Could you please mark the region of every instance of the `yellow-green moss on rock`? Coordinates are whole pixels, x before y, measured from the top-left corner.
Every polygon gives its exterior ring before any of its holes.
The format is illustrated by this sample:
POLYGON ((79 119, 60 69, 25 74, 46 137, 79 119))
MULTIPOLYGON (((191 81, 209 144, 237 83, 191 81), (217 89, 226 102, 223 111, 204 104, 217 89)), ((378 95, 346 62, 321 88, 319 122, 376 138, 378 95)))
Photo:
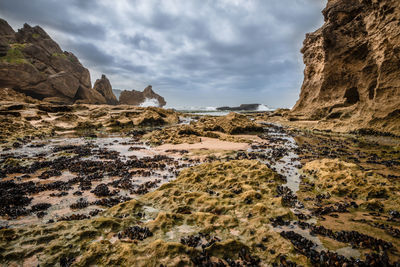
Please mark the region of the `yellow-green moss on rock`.
POLYGON ((145 136, 153 145, 160 145, 166 143, 174 144, 191 143, 196 143, 201 141, 200 137, 204 137, 217 138, 221 140, 235 142, 250 142, 242 138, 238 138, 233 135, 237 134, 261 132, 263 130, 262 126, 252 121, 244 115, 233 112, 225 116, 216 117, 208 116, 202 117, 199 121, 186 125, 180 125, 176 127, 165 128, 161 130, 154 131, 145 136))
POLYGON ((374 203, 378 201, 387 210, 399 210, 400 204, 400 200, 398 194, 400 190, 400 184, 393 179, 389 179, 372 171, 365 171, 355 164, 342 161, 338 159, 323 159, 309 162, 303 167, 303 171, 308 174, 305 181, 314 185, 313 190, 315 194, 329 194, 333 196, 341 198, 356 199, 362 201, 362 207, 369 207, 368 203, 374 203))
POLYGON ((280 198, 275 197, 275 189, 281 182, 276 174, 258 161, 242 160, 238 161, 207 163, 183 170, 177 179, 138 199, 123 203, 106 210, 100 217, 81 221, 61 222, 39 226, 0 230, 0 262, 4 264, 16 263, 21 264, 29 257, 36 256, 41 266, 51 266, 58 265, 61 259, 72 258, 74 266, 96 265, 101 266, 158 266, 162 264, 170 266, 193 266, 192 258, 198 256, 201 250, 185 246, 179 242, 182 237, 202 232, 218 237, 220 240, 206 249, 210 256, 220 258, 229 257, 234 259, 238 257, 238 251, 245 248, 252 255, 260 258, 264 265, 270 265, 281 255, 287 255, 290 259, 302 264, 306 263, 305 258, 295 254, 291 244, 272 229, 269 223, 270 219, 277 216, 292 216, 290 210, 282 206, 280 198), (117 233, 130 226, 149 227, 154 235, 141 241, 117 239, 117 233), (266 249, 260 249, 260 242, 266 249))

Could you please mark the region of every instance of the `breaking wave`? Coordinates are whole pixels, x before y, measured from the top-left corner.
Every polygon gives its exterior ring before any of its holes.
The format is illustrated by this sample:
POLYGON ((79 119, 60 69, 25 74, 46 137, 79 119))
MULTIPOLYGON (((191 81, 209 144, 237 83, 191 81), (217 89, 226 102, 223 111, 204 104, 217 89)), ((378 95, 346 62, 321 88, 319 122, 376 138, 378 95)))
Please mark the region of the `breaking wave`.
POLYGON ((257 111, 270 111, 273 109, 271 109, 265 105, 261 104, 260 104, 257 109, 257 111))
POLYGON ((153 98, 146 98, 143 103, 140 104, 140 107, 159 107, 159 101, 157 99, 153 98))

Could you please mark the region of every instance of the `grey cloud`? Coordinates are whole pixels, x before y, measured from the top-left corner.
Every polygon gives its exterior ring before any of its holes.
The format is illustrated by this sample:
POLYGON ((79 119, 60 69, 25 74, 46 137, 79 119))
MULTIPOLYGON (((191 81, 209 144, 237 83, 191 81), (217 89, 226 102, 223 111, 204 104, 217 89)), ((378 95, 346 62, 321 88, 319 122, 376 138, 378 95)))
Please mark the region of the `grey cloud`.
POLYGON ((92 43, 75 42, 77 43, 73 43, 69 44, 69 46, 74 53, 80 58, 92 63, 92 65, 102 65, 106 66, 108 65, 112 65, 115 61, 114 57, 110 55, 103 51, 95 45, 92 43))
MULTIPOLYGON (((75 7, 76 8, 88 6, 91 1, 73 1, 76 6, 70 3, 51 0, 37 0, 33 1, 11 0, 2 0, 0 3, 0 15, 4 17, 9 16, 17 20, 21 21, 21 24, 27 22, 35 25, 46 26, 75 36, 77 35, 99 39, 104 38, 106 31, 102 25, 97 25, 89 21, 82 20, 73 12, 75 7), (82 4, 84 2, 87 4, 82 4)), ((92 5, 94 8, 96 5, 92 5)))
POLYGON ((290 106, 294 104, 302 82, 302 63, 300 51, 305 33, 316 30, 322 23, 323 18, 320 12, 326 4, 326 0, 264 0, 244 1, 239 5, 235 5, 233 1, 211 1, 195 0, 191 1, 147 0, 124 1, 82 0, 68 0, 64 1, 48 0, 25 1, 21 0, 0 0, 0 16, 22 24, 26 22, 40 25, 46 30, 55 30, 61 47, 66 50, 72 50, 91 71, 97 74, 102 73, 109 75, 115 88, 142 89, 148 84, 152 84, 156 91, 167 98, 167 102, 172 106, 193 105, 234 105, 246 102, 261 102, 275 106, 290 106))
POLYGON ((118 63, 118 67, 122 70, 127 72, 136 73, 145 73, 147 71, 147 67, 142 65, 138 65, 128 62, 123 62, 119 64, 118 63))
POLYGON ((145 34, 141 33, 137 33, 132 36, 127 35, 123 33, 120 37, 123 42, 130 45, 134 48, 138 50, 143 50, 151 52, 159 52, 160 50, 159 46, 158 46, 156 41, 146 36, 145 34))

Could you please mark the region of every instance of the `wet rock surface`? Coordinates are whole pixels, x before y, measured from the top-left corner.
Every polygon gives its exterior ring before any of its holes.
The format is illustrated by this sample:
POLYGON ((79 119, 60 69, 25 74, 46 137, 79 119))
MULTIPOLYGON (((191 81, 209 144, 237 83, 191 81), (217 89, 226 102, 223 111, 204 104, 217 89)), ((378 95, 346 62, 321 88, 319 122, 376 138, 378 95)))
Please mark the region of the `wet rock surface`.
POLYGON ((146 227, 143 228, 138 226, 132 226, 117 234, 119 239, 128 238, 132 240, 137 240, 141 241, 149 237, 153 236, 153 233, 146 227))
POLYGON ((219 117, 206 116, 196 120, 191 120, 189 124, 182 124, 177 127, 169 127, 154 131, 145 136, 151 144, 158 145, 169 143, 170 144, 178 144, 187 143, 191 144, 200 142, 202 137, 214 138, 226 141, 247 143, 250 141, 238 136, 237 138, 235 135, 259 133, 263 133, 263 127, 259 124, 253 121, 245 115, 232 112, 227 115, 219 117))
POLYGON ((131 199, 132 197, 145 194, 166 182, 174 178, 181 168, 190 166, 193 162, 185 162, 180 159, 154 154, 147 146, 142 143, 144 150, 140 152, 134 151, 129 151, 129 147, 133 142, 138 143, 136 133, 134 138, 110 138, 87 141, 83 139, 66 139, 54 140, 44 145, 27 144, 20 147, 12 153, 3 154, 0 172, 6 177, 15 177, 16 179, 1 181, 0 211, 2 216, 9 219, 1 222, 6 225, 18 222, 18 217, 23 216, 30 217, 36 213, 46 211, 52 204, 39 203, 35 205, 35 199, 38 194, 48 201, 53 204, 53 208, 45 214, 41 213, 36 220, 30 219, 37 224, 37 219, 48 220, 59 220, 58 216, 64 220, 75 218, 63 213, 72 214, 76 209, 86 216, 97 206, 104 207, 110 207, 131 199), (39 146, 47 157, 38 156, 37 150, 39 146))
MULTIPOLYGON (((120 135, 128 136, 142 130, 137 127, 152 129, 159 126, 164 126, 178 123, 179 119, 178 113, 172 110, 168 110, 151 107, 147 108, 143 108, 131 106, 111 106, 105 105, 101 106, 77 104, 71 106, 51 104, 31 99, 10 89, 2 89, 0 92, 0 124, 2 128, 0 135, 1 150, 8 150, 20 147, 33 141, 38 141, 61 135, 72 136, 81 136, 93 138, 109 135, 116 132, 120 135)), ((40 142, 29 145, 35 145, 40 146, 40 142)))
POLYGON ((381 254, 372 253, 366 255, 366 260, 364 261, 357 259, 351 258, 347 258, 334 252, 326 251, 320 251, 315 250, 313 242, 303 237, 303 236, 292 231, 285 231, 280 234, 285 238, 290 239, 292 243, 297 251, 307 257, 313 265, 318 266, 398 266, 399 263, 390 263, 389 258, 385 252, 381 254))
MULTIPOLYGON (((248 149, 221 154, 205 150, 201 158, 191 149, 168 149, 162 152, 154 150, 147 135, 153 131, 159 133, 160 129, 139 130, 134 128, 126 132, 127 137, 56 139, 45 141, 18 140, 19 145, 3 153, 0 161, 2 217, 0 241, 4 250, 0 251, 0 262, 18 262, 13 247, 19 247, 23 240, 37 244, 42 264, 103 265, 135 264, 139 266, 166 265, 174 261, 189 266, 394 266, 398 263, 400 217, 398 209, 398 169, 396 156, 399 152, 396 145, 386 145, 397 140, 393 136, 375 143, 363 136, 338 136, 328 133, 299 131, 264 122, 257 122, 258 131, 252 137, 227 134, 223 128, 207 133, 214 133, 214 139, 247 140, 248 149), (40 242, 51 239, 50 247, 40 242), (53 258, 53 248, 57 248, 57 256, 53 258), (129 251, 129 258, 122 252, 129 251)), ((215 119, 207 118, 198 123, 170 127, 179 141, 186 137, 200 137, 205 133, 199 127, 214 123, 215 119)), ((170 135, 165 135, 161 142, 171 142, 170 135)), ((24 253, 32 253, 30 248, 24 248, 24 253)))

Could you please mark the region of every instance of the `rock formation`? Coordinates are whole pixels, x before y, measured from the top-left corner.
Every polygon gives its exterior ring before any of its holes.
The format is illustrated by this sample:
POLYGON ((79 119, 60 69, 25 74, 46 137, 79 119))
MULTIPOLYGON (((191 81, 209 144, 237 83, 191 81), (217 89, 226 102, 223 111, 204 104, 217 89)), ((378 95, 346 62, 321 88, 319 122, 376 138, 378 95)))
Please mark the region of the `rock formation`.
POLYGON ((11 88, 17 91, 37 99, 55 103, 71 104, 77 102, 81 103, 102 104, 106 104, 106 100, 98 91, 91 89, 91 84, 89 71, 83 67, 77 58, 71 53, 62 50, 57 43, 53 41, 47 33, 39 26, 32 27, 27 24, 16 33, 5 20, 0 19, 0 88, 11 88))
POLYGON ((137 106, 141 104, 147 99, 156 99, 158 102, 158 107, 162 107, 166 105, 166 102, 164 98, 153 91, 151 85, 150 85, 145 88, 143 92, 137 91, 136 90, 128 91, 126 90, 121 93, 120 96, 119 100, 120 104, 136 105, 137 106))
POLYGON ((313 33, 307 34, 302 51, 306 67, 304 73, 304 80, 299 99, 292 110, 293 119, 319 120, 329 128, 344 130, 352 130, 364 128, 400 134, 400 29, 399 25, 400 7, 400 0, 329 0, 327 6, 323 11, 325 22, 323 26, 313 33))
POLYGON ((100 93, 105 99, 108 105, 116 105, 119 103, 116 97, 113 92, 110 82, 104 74, 103 74, 101 78, 102 79, 97 79, 94 85, 93 89, 100 93))
POLYGON ((240 106, 236 107, 222 106, 224 107, 218 107, 217 110, 223 111, 227 110, 228 111, 256 111, 259 107, 262 104, 241 104, 240 106))

